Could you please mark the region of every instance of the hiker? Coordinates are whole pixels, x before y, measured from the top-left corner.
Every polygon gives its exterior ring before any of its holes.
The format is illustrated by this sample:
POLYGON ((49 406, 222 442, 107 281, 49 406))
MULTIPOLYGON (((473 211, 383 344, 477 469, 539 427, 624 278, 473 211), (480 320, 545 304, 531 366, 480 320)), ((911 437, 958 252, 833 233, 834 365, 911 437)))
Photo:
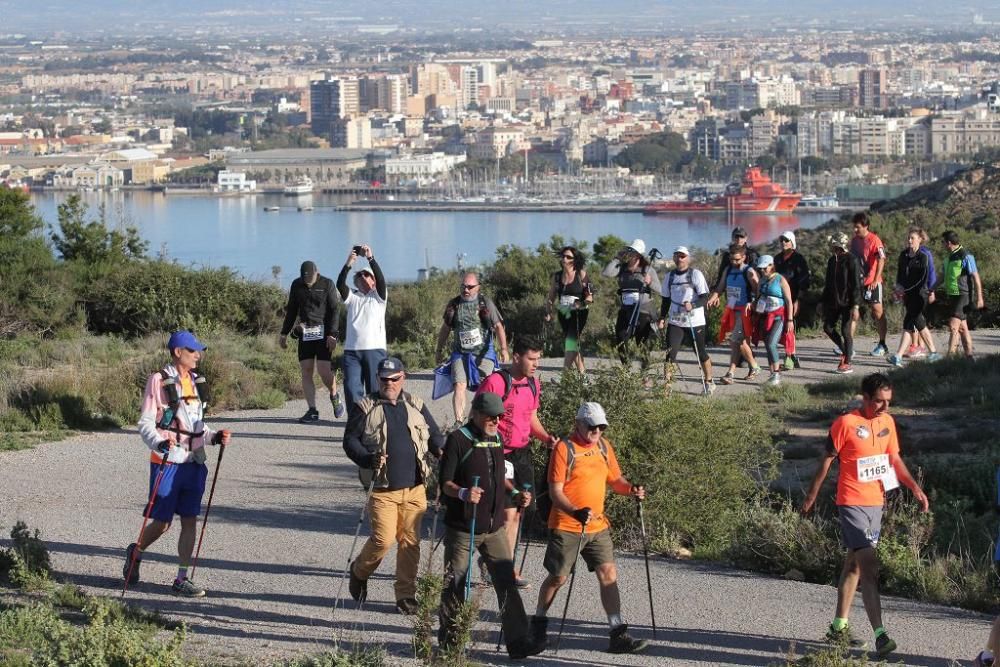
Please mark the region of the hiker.
MULTIPOLYGON (((550 449, 559 438, 549 434, 541 423, 537 413, 540 406, 541 384, 535 375, 541 355, 541 344, 529 338, 522 337, 515 340, 513 348, 513 360, 509 369, 499 369, 487 378, 478 389, 479 394, 488 392, 500 396, 505 410, 497 427, 504 444, 503 453, 509 476, 505 500, 505 523, 508 540, 513 551, 518 529, 518 496, 525 488, 536 489, 530 441, 534 437, 550 449)), ((517 574, 517 586, 524 589, 528 583, 517 574)))
POLYGON ((346 308, 346 326, 342 360, 343 384, 348 407, 379 389, 377 369, 381 361, 387 357, 387 348, 385 322, 387 299, 387 285, 381 269, 368 245, 355 245, 351 250, 338 276, 336 284, 340 296, 346 308), (346 278, 359 256, 368 260, 369 267, 358 270, 353 277, 354 289, 349 291, 346 278))
POLYGON ((305 414, 298 420, 302 423, 311 423, 319 420, 319 413, 316 407, 314 373, 318 371, 322 381, 328 390, 336 419, 343 417, 346 410, 336 385, 336 380, 331 364, 332 354, 337 344, 337 307, 336 289, 333 281, 319 274, 316 264, 312 261, 304 261, 300 268, 300 277, 292 281, 278 343, 282 349, 287 349, 287 339, 290 334, 298 341, 298 354, 303 389, 308 408, 305 414))
POLYGON ((807 262, 803 255, 797 251, 796 235, 791 231, 784 231, 779 237, 780 252, 774 256, 775 269, 787 280, 790 288, 792 301, 786 325, 789 329, 789 339, 793 344, 790 352, 787 347, 784 365, 784 370, 792 370, 801 367, 798 359, 794 352, 794 346, 796 325, 795 324, 799 309, 800 296, 808 290, 811 278, 810 270, 807 262))
POLYGON ((501 363, 508 363, 506 335, 501 315, 493 301, 481 293, 481 283, 476 273, 466 273, 463 277, 460 295, 449 301, 444 312, 442 325, 438 335, 436 354, 437 363, 441 366, 446 360, 442 352, 450 334, 455 333, 451 355, 447 358, 453 389, 454 430, 464 424, 466 396, 466 388, 476 390, 483 379, 489 376, 501 363))
POLYGON ((746 229, 740 225, 732 229, 730 245, 716 252, 716 254, 721 254, 720 261, 713 285, 718 283, 731 266, 731 255, 733 246, 739 246, 744 250, 745 262, 747 266, 754 266, 759 255, 748 243, 748 234, 746 229))
POLYGON ((761 273, 760 284, 755 309, 757 316, 755 339, 759 337, 764 343, 771 373, 767 383, 773 386, 779 385, 781 381, 781 361, 778 349, 779 344, 787 345, 787 339, 790 331, 788 327, 789 319, 788 313, 792 302, 791 291, 787 280, 775 269, 773 255, 763 255, 757 260, 756 268, 761 273))
POLYGON ((858 319, 862 300, 862 282, 860 261, 848 251, 849 243, 846 233, 835 233, 827 238, 831 253, 826 270, 823 294, 821 298, 824 332, 835 345, 840 358, 839 364, 834 372, 841 374, 853 373, 851 362, 854 352, 852 323, 858 319))
POLYGON ((950 312, 949 327, 950 333, 948 349, 949 356, 957 353, 960 340, 967 358, 973 358, 973 344, 968 325, 968 317, 974 293, 975 297, 975 309, 980 310, 985 308, 982 284, 974 256, 960 244, 958 234, 950 229, 942 235, 949 254, 945 262, 943 274, 944 286, 950 312))
POLYGON ((703 375, 703 393, 707 396, 715 392, 715 385, 712 375, 712 363, 707 349, 705 306, 709 298, 709 287, 702 272, 690 266, 690 252, 686 246, 678 246, 673 253, 675 268, 665 276, 661 290, 663 296, 660 309, 659 327, 667 326, 667 338, 668 350, 664 368, 665 380, 668 392, 672 377, 672 372, 681 344, 685 337, 690 339, 703 375))
POLYGON ((229 430, 214 431, 204 424, 207 395, 203 377, 195 372, 206 348, 190 331, 178 331, 171 335, 167 344, 171 362, 147 378, 138 425, 139 435, 150 450, 149 492, 146 511, 151 521, 142 531, 139 540, 126 548, 123 576, 130 586, 140 580, 140 565, 144 552, 169 529, 175 515, 180 517, 181 527, 178 542, 179 566, 171 588, 174 594, 189 598, 203 597, 207 592, 187 577, 194 551, 197 525, 208 472, 204 447, 209 444, 227 446, 232 438, 229 430))
POLYGON ((925 316, 929 296, 928 283, 929 275, 933 269, 931 256, 922 245, 925 236, 922 228, 912 227, 907 234, 907 246, 899 255, 894 297, 897 301, 902 301, 905 312, 902 331, 897 352, 889 357, 888 362, 895 367, 903 367, 902 357, 922 340, 926 342, 929 352, 928 361, 937 361, 942 357, 937 352, 933 337, 928 328, 925 316))
MULTIPOLYGON (((440 488, 446 504, 444 546, 445 575, 440 604, 439 645, 444 650, 454 648, 459 640, 458 616, 466 591, 470 590, 472 550, 478 551, 485 563, 499 604, 503 634, 509 657, 520 659, 543 652, 548 642, 530 637, 527 617, 515 581, 512 554, 504 526, 505 516, 505 468, 503 456, 503 441, 498 431, 498 423, 505 410, 499 395, 484 391, 473 398, 470 422, 449 434, 440 466, 440 488)), ((527 507, 532 500, 530 490, 516 496, 519 507, 527 507)))
POLYGON ((608 486, 617 494, 645 498, 645 488, 634 485, 622 475, 612 445, 602 435, 609 425, 601 404, 588 402, 582 404, 577 411, 574 430, 570 438, 559 442, 553 450, 547 473, 552 506, 548 521, 550 536, 543 563, 548 575, 540 587, 535 614, 531 617, 532 633, 536 643, 546 640, 548 623, 547 612, 580 556, 598 579, 602 606, 607 616, 610 632, 609 651, 613 653, 638 653, 647 647, 647 641, 632 638, 623 619, 609 522, 604 512, 605 498, 608 486))
POLYGON ((593 289, 585 271, 586 259, 583 253, 573 246, 564 246, 560 252, 561 269, 553 274, 551 287, 546 298, 545 322, 551 321, 553 309, 564 336, 564 368, 575 368, 582 374, 585 370, 582 352, 579 347, 579 338, 586 324, 590 305, 593 301, 593 289))
POLYGON ((752 318, 752 303, 758 289, 759 283, 757 274, 746 262, 746 246, 733 244, 728 251, 729 269, 723 272, 706 304, 710 309, 720 304, 720 295, 725 294, 727 298, 720 326, 717 342, 722 343, 728 335, 730 343, 730 367, 720 380, 722 384, 729 385, 733 384, 737 367, 742 360, 748 364, 749 370, 744 379, 748 381, 754 380, 760 375, 760 368, 755 359, 754 353, 749 343, 753 331, 752 318))
POLYGON ((617 279, 620 302, 615 328, 615 340, 619 357, 624 365, 630 360, 627 346, 630 340, 634 340, 639 349, 640 362, 643 368, 648 367, 650 351, 649 337, 654 333, 653 320, 656 310, 651 297, 652 293, 660 294, 661 283, 646 254, 645 242, 641 239, 635 239, 630 245, 620 251, 616 257, 609 262, 603 271, 604 276, 617 279))
POLYGON ((843 544, 847 552, 839 583, 836 613, 826 635, 830 641, 852 640, 847 617, 857 589, 860 583, 865 610, 874 633, 876 652, 881 659, 896 649, 896 643, 889 637, 883 625, 878 585, 879 562, 876 550, 880 534, 885 492, 897 488, 901 483, 910 489, 924 513, 929 510, 929 501, 901 458, 895 422, 888 411, 893 394, 892 382, 885 374, 875 373, 862 379, 862 406, 837 418, 829 430, 826 450, 802 506, 802 514, 808 514, 814 506, 821 487, 835 460, 839 462, 836 498, 843 544))
MULTIPOLYGON (((890 353, 886 344, 887 329, 888 325, 884 310, 884 299, 883 274, 886 258, 886 249, 881 239, 870 228, 870 221, 866 212, 857 212, 852 218, 854 234, 850 242, 850 252, 857 257, 861 264, 862 272, 862 292, 863 302, 868 305, 878 333, 879 341, 871 352, 871 356, 884 356, 890 353)), ((857 320, 852 320, 851 327, 852 339, 856 331, 857 320)))
POLYGON ((398 358, 388 357, 380 362, 377 369, 379 389, 351 406, 343 443, 344 452, 362 471, 362 480, 368 485, 374 474, 374 486, 369 505, 371 535, 350 567, 349 591, 353 599, 360 602, 367 598, 367 582, 393 545, 397 545, 394 593, 398 610, 407 616, 417 612, 416 583, 420 553, 420 525, 427 508, 425 485, 432 473, 428 454, 440 459, 444 439, 426 404, 405 390, 406 370, 398 358))

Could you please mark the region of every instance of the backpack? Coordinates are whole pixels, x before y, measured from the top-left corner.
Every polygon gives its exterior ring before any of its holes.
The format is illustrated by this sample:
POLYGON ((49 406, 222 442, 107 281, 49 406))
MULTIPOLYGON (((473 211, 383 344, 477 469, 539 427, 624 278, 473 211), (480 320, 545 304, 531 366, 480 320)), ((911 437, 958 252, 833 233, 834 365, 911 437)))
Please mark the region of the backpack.
MULTIPOLYGON (((502 402, 506 403, 507 400, 514 387, 512 375, 509 370, 500 368, 495 372, 501 375, 504 382, 504 391, 502 395, 502 402)), ((537 398, 539 392, 538 383, 538 379, 534 377, 530 377, 527 386, 529 387, 534 398, 537 398)))
MULTIPOLYGON (((168 396, 168 403, 157 427, 163 429, 170 429, 176 420, 176 416, 181 400, 188 398, 180 395, 180 385, 177 379, 169 374, 165 369, 161 369, 157 372, 160 376, 162 385, 168 396)), ((199 400, 204 406, 209 402, 208 388, 204 378, 196 373, 190 372, 191 380, 199 400)), ((175 426, 173 429, 179 434, 193 435, 175 426)))
MULTIPOLYGON (((548 460, 546 464, 546 473, 540 482, 538 491, 535 497, 536 509, 536 516, 542 523, 543 527, 547 527, 548 520, 552 507, 552 503, 548 487, 548 471, 551 465, 552 454, 560 444, 566 445, 567 463, 566 481, 570 481, 575 460, 575 448, 568 439, 560 439, 549 453, 548 460)), ((609 461, 607 441, 602 437, 599 441, 598 446, 599 452, 607 465, 609 461)))

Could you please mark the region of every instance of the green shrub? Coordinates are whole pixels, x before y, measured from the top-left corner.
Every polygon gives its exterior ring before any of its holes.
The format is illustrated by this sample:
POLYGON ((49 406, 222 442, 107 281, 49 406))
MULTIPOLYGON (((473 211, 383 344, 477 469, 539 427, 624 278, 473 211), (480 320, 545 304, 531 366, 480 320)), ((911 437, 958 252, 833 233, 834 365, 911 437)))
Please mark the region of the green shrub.
POLYGON ((16 587, 24 589, 37 589, 46 587, 51 570, 49 553, 37 530, 32 534, 24 522, 18 521, 11 531, 12 547, 0 551, 0 575, 16 587))
POLYGON ((443 584, 443 577, 436 574, 427 573, 418 579, 416 596, 418 610, 414 617, 414 628, 413 643, 414 655, 425 662, 431 660, 434 652, 435 634, 434 628, 437 616, 443 584))

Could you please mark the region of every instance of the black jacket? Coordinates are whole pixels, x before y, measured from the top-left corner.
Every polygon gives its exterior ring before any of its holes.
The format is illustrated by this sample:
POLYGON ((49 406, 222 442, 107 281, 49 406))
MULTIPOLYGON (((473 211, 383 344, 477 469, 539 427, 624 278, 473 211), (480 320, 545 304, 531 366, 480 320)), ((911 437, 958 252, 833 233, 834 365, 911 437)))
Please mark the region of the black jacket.
POLYGON ((311 288, 300 278, 293 280, 290 288, 284 321, 281 330, 281 335, 288 335, 297 319, 304 325, 324 324, 324 334, 337 336, 337 316, 338 302, 336 294, 336 288, 332 280, 320 275, 311 288))
POLYGON ((502 439, 499 435, 489 439, 470 422, 464 428, 451 432, 446 442, 440 466, 439 480, 446 503, 445 524, 462 532, 469 533, 473 507, 476 512, 475 534, 489 534, 503 528, 505 503, 505 463, 502 439), (447 496, 443 492, 444 484, 450 481, 463 488, 473 487, 473 476, 479 476, 479 485, 484 491, 479 503, 475 505, 447 496), (473 440, 464 434, 465 428, 472 434, 473 440))
POLYGON ((862 305, 862 278, 861 267, 859 259, 849 251, 839 256, 831 256, 828 262, 822 300, 823 305, 829 309, 836 309, 862 305))
POLYGON ((789 284, 792 300, 795 301, 799 299, 799 295, 803 293, 808 289, 810 281, 810 272, 807 261, 801 253, 793 251, 789 257, 785 258, 784 253, 779 253, 773 257, 776 271, 786 278, 789 284))
POLYGON ((929 269, 929 262, 928 257, 923 251, 919 250, 911 257, 908 249, 901 252, 898 264, 896 283, 906 292, 926 293, 927 289, 927 284, 929 269))

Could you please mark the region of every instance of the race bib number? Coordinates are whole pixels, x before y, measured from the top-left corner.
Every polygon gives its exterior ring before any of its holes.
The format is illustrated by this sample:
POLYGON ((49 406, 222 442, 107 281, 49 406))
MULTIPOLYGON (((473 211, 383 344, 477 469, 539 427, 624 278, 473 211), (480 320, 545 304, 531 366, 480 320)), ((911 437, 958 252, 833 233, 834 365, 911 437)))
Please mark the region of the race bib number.
POLYGON ((761 299, 756 302, 755 311, 758 313, 764 313, 766 310, 767 304, 765 300, 761 299))
POLYGON ((483 343, 483 339, 481 330, 477 328, 472 330, 464 331, 459 331, 459 342, 462 349, 472 349, 480 347, 483 343))
POLYGON ((514 480, 514 464, 510 461, 505 461, 505 479, 514 480))
POLYGON ((622 304, 625 306, 632 306, 636 305, 639 301, 639 292, 623 292, 621 296, 622 304))
POLYGON ((561 296, 560 295, 559 304, 561 307, 572 308, 579 299, 577 296, 571 295, 565 295, 561 296))
POLYGON ((302 330, 302 335, 301 340, 307 342, 321 340, 324 338, 324 324, 319 324, 314 326, 304 326, 302 330))
POLYGON ((734 304, 739 302, 742 298, 742 288, 737 286, 727 286, 727 298, 729 302, 734 304))
MULTIPOLYGON (((877 481, 882 481, 888 491, 890 487, 886 483, 891 473, 892 480, 896 479, 894 471, 890 465, 889 456, 884 454, 860 458, 857 461, 857 477, 860 482, 865 483, 869 483, 877 481)), ((897 480, 893 488, 898 485, 898 481, 897 480)))

